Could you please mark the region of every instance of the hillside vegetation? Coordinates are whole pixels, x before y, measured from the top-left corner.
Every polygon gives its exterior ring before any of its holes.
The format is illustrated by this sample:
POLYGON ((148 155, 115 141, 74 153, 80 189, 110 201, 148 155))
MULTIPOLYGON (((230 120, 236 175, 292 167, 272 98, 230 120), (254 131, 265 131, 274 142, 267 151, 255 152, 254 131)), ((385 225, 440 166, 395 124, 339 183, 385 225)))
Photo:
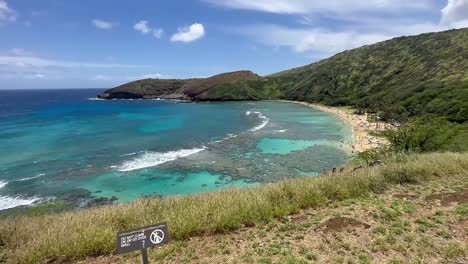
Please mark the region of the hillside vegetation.
POLYGON ((390 121, 400 121, 412 116, 431 114, 447 117, 449 121, 460 123, 468 122, 468 28, 437 33, 431 33, 408 37, 402 37, 340 53, 328 59, 309 65, 258 79, 223 84, 207 91, 198 97, 202 100, 241 100, 284 99, 321 103, 333 106, 347 105, 379 114, 384 119, 390 121))
POLYGON ((164 99, 176 99, 189 100, 195 98, 200 94, 214 87, 241 80, 257 79, 259 76, 250 71, 238 71, 234 72, 224 73, 206 78, 178 79, 146 79, 130 82, 106 91, 97 97, 103 99, 137 99, 141 98, 148 99, 153 99, 157 98, 164 99))
MULTIPOLYGON (((354 172, 348 170, 338 175, 290 180, 280 183, 248 189, 235 189, 193 196, 158 199, 154 198, 143 199, 124 205, 71 212, 30 217, 19 217, 0 221, 0 248, 6 261, 12 263, 34 263, 74 261, 93 256, 107 255, 114 252, 116 235, 118 231, 163 221, 167 222, 170 228, 172 242, 183 241, 195 235, 222 233, 246 226, 259 226, 271 222, 276 218, 296 213, 306 208, 321 208, 335 206, 338 202, 353 199, 362 199, 381 193, 395 185, 406 184, 419 184, 434 181, 442 182, 457 179, 463 183, 468 182, 468 154, 447 154, 400 155, 387 158, 385 164, 375 168, 367 168, 354 172)), ((465 248, 458 249, 457 257, 466 253, 465 248)))

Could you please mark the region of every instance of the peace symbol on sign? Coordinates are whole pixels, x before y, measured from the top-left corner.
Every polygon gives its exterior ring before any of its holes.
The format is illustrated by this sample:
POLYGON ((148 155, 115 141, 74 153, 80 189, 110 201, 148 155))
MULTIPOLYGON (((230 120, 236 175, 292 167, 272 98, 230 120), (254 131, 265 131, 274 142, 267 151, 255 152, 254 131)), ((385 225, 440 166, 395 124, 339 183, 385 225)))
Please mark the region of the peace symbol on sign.
POLYGON ((164 232, 160 229, 155 229, 150 235, 150 239, 153 244, 160 244, 164 239, 164 232))

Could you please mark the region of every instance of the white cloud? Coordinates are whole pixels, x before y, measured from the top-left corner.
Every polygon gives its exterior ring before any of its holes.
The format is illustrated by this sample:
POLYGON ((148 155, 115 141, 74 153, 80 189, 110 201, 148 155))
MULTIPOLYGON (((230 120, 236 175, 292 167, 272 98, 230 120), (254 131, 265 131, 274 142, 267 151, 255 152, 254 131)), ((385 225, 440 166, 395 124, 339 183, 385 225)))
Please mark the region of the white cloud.
POLYGON ((297 29, 284 27, 276 25, 262 25, 258 26, 250 27, 241 30, 242 33, 247 34, 253 37, 258 41, 264 44, 275 47, 288 47, 297 52, 312 52, 320 54, 324 56, 330 55, 348 49, 354 48, 384 40, 389 38, 392 36, 376 33, 371 33, 365 34, 356 32, 348 31, 337 32, 318 29, 297 29))
POLYGON ((147 68, 150 66, 128 64, 106 63, 99 63, 57 60, 48 59, 30 55, 31 53, 19 48, 16 48, 11 50, 4 55, 0 54, 0 79, 37 79, 57 79, 64 78, 64 76, 76 76, 81 75, 85 72, 93 72, 97 69, 105 69, 108 71, 113 71, 118 70, 127 71, 131 69, 135 70, 147 68))
POLYGON ((443 10, 442 8, 442 13, 441 24, 458 28, 463 27, 468 27, 468 0, 449 0, 447 5, 443 10))
POLYGON ((176 33, 171 37, 171 41, 176 42, 186 42, 184 43, 192 42, 203 37, 205 34, 205 30, 203 25, 199 23, 195 23, 187 27, 179 28, 177 33, 176 33))
POLYGON ((324 13, 330 12, 333 13, 344 13, 363 12, 371 10, 382 10, 397 9, 402 10, 410 8, 411 9, 424 9, 431 5, 433 1, 429 0, 355 0, 351 1, 347 0, 328 0, 324 1, 304 0, 204 0, 207 2, 216 5, 228 8, 250 10, 282 14, 301 14, 324 13))
POLYGON ((149 65, 127 64, 122 64, 109 62, 105 63, 97 62, 90 62, 67 60, 59 60, 41 57, 21 48, 14 48, 4 52, 0 52, 0 80, 13 81, 20 81, 45 80, 49 81, 68 80, 105 81, 109 81, 115 84, 135 79, 152 78, 165 78, 166 76, 159 74, 138 74, 142 72, 149 72, 153 71, 154 67, 149 65), (95 74, 100 71, 103 74, 95 74))
POLYGON ((153 28, 149 26, 149 22, 145 20, 142 20, 140 21, 134 25, 134 29, 144 34, 152 33, 152 34, 155 38, 160 39, 162 38, 164 34, 164 30, 161 28, 153 28))
POLYGON ((32 75, 29 77, 32 79, 46 79, 46 75, 39 73, 37 73, 32 75))
POLYGON ((158 39, 161 39, 164 33, 164 30, 161 28, 157 28, 153 29, 153 36, 158 39))
POLYGON ((98 19, 94 19, 93 21, 92 19, 92 23, 96 28, 101 29, 108 30, 113 28, 113 23, 111 22, 106 21, 98 19))
POLYGON ((127 76, 117 75, 119 76, 111 75, 107 75, 99 74, 92 78, 92 80, 99 81, 119 81, 121 82, 126 81, 130 81, 146 79, 167 79, 171 78, 171 76, 158 73, 151 73, 149 74, 143 74, 139 75, 127 76))
POLYGON ((16 12, 12 9, 9 7, 7 2, 3 0, 0 0, 0 23, 3 22, 12 22, 16 21, 16 12))
POLYGON ((40 57, 32 56, 24 56, 4 55, 0 55, 0 65, 6 66, 19 67, 48 67, 71 68, 136 68, 147 67, 143 65, 121 64, 99 63, 80 62, 46 59, 40 57))
POLYGON ((96 75, 93 79, 92 77, 92 80, 99 81, 109 81, 113 79, 108 76, 103 75, 99 74, 100 75, 96 75))
POLYGON ((165 79, 172 78, 168 75, 164 75, 159 73, 152 73, 150 74, 146 74, 138 75, 133 77, 127 78, 131 80, 146 79, 165 79))
MULTIPOLYGON (((319 16, 310 15, 309 13, 320 7, 331 12, 348 12, 342 8, 347 6, 351 1, 342 1, 335 0, 323 1, 302 1, 298 0, 284 1, 253 1, 235 0, 230 2, 222 1, 217 3, 228 7, 258 10, 266 12, 285 13, 292 13, 292 16, 297 16, 296 20, 300 26, 295 27, 275 25, 250 25, 237 28, 236 31, 251 37, 258 42, 271 47, 287 47, 296 52, 312 54, 316 57, 326 57, 342 51, 404 35, 414 35, 422 33, 442 31, 454 28, 468 27, 468 0, 448 0, 447 6, 440 11, 441 17, 440 21, 426 16, 419 16, 403 15, 396 11, 408 4, 415 8, 427 8, 422 5, 431 1, 427 0, 410 1, 406 4, 399 0, 395 1, 379 1, 375 0, 369 1, 369 7, 363 7, 364 1, 352 1, 353 7, 349 5, 350 10, 360 10, 366 8, 375 8, 383 6, 392 6, 396 4, 401 5, 391 10, 387 10, 384 14, 380 11, 368 12, 364 15, 360 15, 359 12, 327 16, 337 22, 330 28, 328 23, 324 28, 319 16), (342 2, 343 5, 339 6, 337 2, 342 2)), ((430 12, 437 13, 437 9, 433 8, 430 12)))
POLYGON ((141 32, 143 34, 147 34, 151 32, 152 31, 150 27, 148 25, 148 21, 144 20, 142 20, 140 21, 134 25, 134 29, 137 31, 141 32))

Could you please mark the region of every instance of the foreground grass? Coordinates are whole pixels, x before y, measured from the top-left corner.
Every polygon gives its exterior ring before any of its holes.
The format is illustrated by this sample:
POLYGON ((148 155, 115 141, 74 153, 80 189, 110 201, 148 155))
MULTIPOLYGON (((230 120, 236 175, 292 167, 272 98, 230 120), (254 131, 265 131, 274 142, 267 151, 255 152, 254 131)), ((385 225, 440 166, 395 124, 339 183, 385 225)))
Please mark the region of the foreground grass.
MULTIPOLYGON (((190 263, 207 264, 211 263, 240 264, 262 263, 267 264, 346 263, 429 263, 468 263, 468 182, 464 176, 433 179, 416 184, 393 185, 382 194, 372 194, 368 197, 349 199, 331 204, 327 207, 303 209, 299 213, 276 219, 268 223, 239 229, 221 234, 194 237, 189 240, 173 242, 160 249, 149 251, 150 262, 171 264, 190 263)), ((117 264, 140 263, 139 253, 122 256, 89 257, 80 264, 117 264)))
MULTIPOLYGON (((236 189, 187 197, 179 197, 163 199, 144 199, 125 205, 36 217, 21 217, 0 222, 0 243, 6 261, 14 263, 37 263, 53 261, 61 262, 79 260, 92 256, 109 255, 115 250, 116 233, 121 230, 164 221, 168 223, 172 241, 181 241, 194 235, 222 233, 247 226, 255 226, 273 222, 274 219, 297 213, 306 208, 325 208, 350 199, 367 198, 376 193, 382 193, 390 187, 400 184, 412 183, 417 184, 439 179, 461 178, 464 182, 468 181, 468 154, 459 154, 445 153, 394 157, 378 168, 369 168, 353 173, 347 172, 337 175, 286 181, 282 183, 248 189, 236 189)), ((453 254, 459 254, 460 249, 453 247, 453 254)), ((461 208, 458 213, 464 214, 467 209, 461 208)))

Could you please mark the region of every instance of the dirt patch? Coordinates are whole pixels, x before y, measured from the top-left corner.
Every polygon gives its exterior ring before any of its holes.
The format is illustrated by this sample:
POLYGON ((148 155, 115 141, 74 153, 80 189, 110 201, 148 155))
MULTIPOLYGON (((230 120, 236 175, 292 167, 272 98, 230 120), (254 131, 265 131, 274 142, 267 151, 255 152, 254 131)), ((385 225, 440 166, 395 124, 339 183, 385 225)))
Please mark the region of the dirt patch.
POLYGON ((300 214, 302 215, 293 215, 289 217, 289 221, 295 223, 302 223, 308 220, 308 217, 306 215, 300 214))
POLYGON ((458 225, 460 229, 461 231, 462 229, 463 234, 466 239, 468 239, 468 219, 463 219, 465 220, 461 220, 458 225))
POLYGON ((351 227, 360 227, 365 228, 367 229, 371 227, 370 225, 352 218, 342 217, 337 217, 329 219, 320 225, 320 228, 324 230, 326 232, 338 232, 342 231, 351 227))
POLYGON ((462 192, 452 193, 446 193, 436 194, 430 195, 426 197, 426 201, 440 201, 441 206, 449 206, 454 203, 463 204, 468 203, 468 190, 466 190, 462 192))
POLYGON ((415 200, 419 197, 417 195, 413 194, 395 194, 392 196, 398 199, 411 200, 415 200))

